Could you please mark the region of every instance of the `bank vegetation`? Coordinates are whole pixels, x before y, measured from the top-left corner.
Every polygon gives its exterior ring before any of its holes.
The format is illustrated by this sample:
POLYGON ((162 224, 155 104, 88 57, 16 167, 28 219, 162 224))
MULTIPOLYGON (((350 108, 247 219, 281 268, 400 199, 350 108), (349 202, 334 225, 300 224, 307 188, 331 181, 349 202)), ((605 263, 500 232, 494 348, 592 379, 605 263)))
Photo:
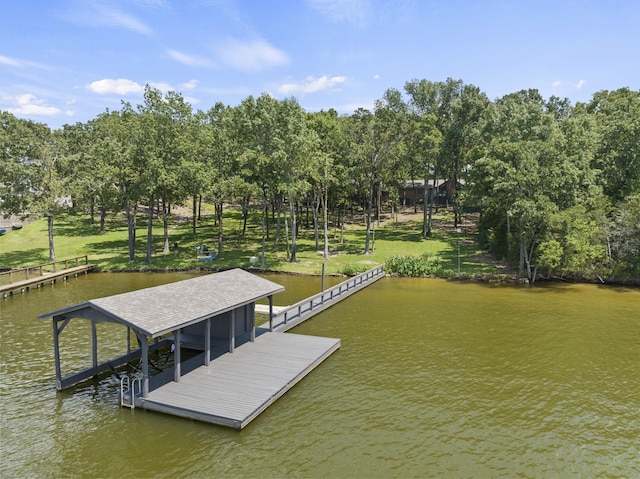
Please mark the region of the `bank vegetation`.
POLYGON ((205 246, 221 260, 250 252, 259 267, 268 268, 270 255, 276 255, 279 266, 300 264, 302 252, 311 251, 325 262, 345 249, 345 235, 354 234, 349 251, 390 263, 399 274, 420 275, 459 270, 431 251, 406 251, 406 244, 436 242, 442 239, 434 226, 444 211, 448 215, 447 246, 455 251, 465 227, 465 215, 473 215, 477 244, 515 271, 516 276, 532 283, 542 277, 629 281, 640 278, 640 92, 623 88, 595 93, 591 101, 573 105, 566 99, 544 98, 535 90, 523 90, 491 101, 478 87, 450 79, 443 82, 411 79, 401 90, 389 88, 371 110, 359 109, 350 115, 338 115, 335 111, 305 112, 294 98, 279 100, 268 95, 249 97, 234 107, 218 103, 208 110, 194 110, 179 93, 146 88, 142 105, 123 104, 119 111, 106 111, 92 120, 51 131, 46 125, 17 118, 8 112, 0 112, 0 213, 11 218, 44 218, 49 260, 55 258, 57 240, 67 224, 81 225, 91 237, 96 229, 105 239, 118 230, 117 248, 130 266, 166 267, 183 247, 205 246), (393 220, 403 208, 419 217, 401 226, 412 229, 393 238, 397 248, 380 258, 380 224, 399 224, 393 220), (119 237, 124 223, 125 239, 119 237))

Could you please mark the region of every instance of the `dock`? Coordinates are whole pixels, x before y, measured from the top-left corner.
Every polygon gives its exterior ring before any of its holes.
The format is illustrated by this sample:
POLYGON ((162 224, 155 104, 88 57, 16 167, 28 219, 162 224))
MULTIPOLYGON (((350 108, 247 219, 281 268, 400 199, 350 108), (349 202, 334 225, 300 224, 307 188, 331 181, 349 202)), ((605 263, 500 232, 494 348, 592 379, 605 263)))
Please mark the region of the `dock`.
POLYGON ((48 284, 54 284, 59 281, 65 281, 71 277, 75 277, 81 274, 85 274, 96 268, 96 264, 89 264, 87 256, 81 256, 69 259, 59 260, 33 266, 5 271, 0 273, 0 296, 6 298, 14 294, 27 292, 31 289, 38 288, 48 284), (83 259, 85 264, 81 264, 83 259))
POLYGON ((365 272, 352 277, 332 287, 298 302, 293 305, 284 307, 272 306, 273 312, 270 323, 270 330, 278 332, 285 332, 307 320, 385 276, 384 265, 380 265, 370 269, 365 272))
POLYGON ((233 353, 226 353, 212 360, 209 367, 202 365, 202 358, 198 356, 183 363, 182 369, 191 371, 180 378, 180 382, 174 382, 170 371, 163 378, 153 377, 148 398, 136 397, 136 407, 175 415, 238 429, 242 429, 301 380, 340 347, 340 339, 280 333, 260 334, 254 342, 247 342, 236 348, 233 353))
POLYGON ((379 266, 291 306, 279 308, 273 306, 273 296, 284 290, 283 286, 239 269, 231 270, 89 301, 39 315, 39 319, 52 319, 56 388, 60 390, 138 360, 137 374, 121 376, 120 401, 122 406, 146 409, 238 429, 242 429, 341 347, 340 339, 288 333, 284 332, 297 325, 384 276, 383 266, 379 266), (91 322, 91 345, 90 364, 83 370, 63 374, 59 338, 70 321, 75 318, 91 322), (97 324, 103 322, 118 324, 126 329, 126 353, 99 363, 97 324), (167 350, 166 362, 172 357, 170 367, 153 374, 150 366, 160 370, 150 357, 150 353, 159 349, 167 350), (257 300, 268 299, 269 322, 257 327, 255 317, 257 300), (139 348, 131 349, 131 335, 136 337, 139 348))

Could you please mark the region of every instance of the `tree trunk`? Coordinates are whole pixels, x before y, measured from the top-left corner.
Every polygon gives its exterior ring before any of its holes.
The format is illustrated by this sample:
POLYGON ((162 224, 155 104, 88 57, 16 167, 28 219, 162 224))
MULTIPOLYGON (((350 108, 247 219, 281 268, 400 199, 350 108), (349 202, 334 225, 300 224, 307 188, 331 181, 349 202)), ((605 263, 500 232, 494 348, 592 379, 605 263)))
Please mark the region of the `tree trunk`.
POLYGON ((92 195, 92 197, 90 201, 90 223, 91 225, 95 224, 95 199, 92 195))
POLYGON ((523 221, 524 220, 520 219, 518 228, 520 248, 519 257, 519 276, 522 277, 524 272, 524 266, 526 254, 526 248, 523 221))
POLYGON ((125 212, 127 220, 128 234, 128 239, 129 257, 130 261, 135 260, 135 228, 134 219, 135 215, 132 217, 131 207, 128 198, 125 202, 125 212))
POLYGON ((296 235, 297 231, 296 216, 296 206, 290 193, 289 197, 291 216, 291 240, 292 238, 291 247, 291 255, 290 262, 297 262, 296 251, 296 235))
POLYGON ((371 226, 371 215, 373 206, 374 196, 374 186, 373 182, 370 186, 369 197, 366 206, 366 212, 365 216, 366 224, 366 238, 365 245, 364 254, 370 254, 371 226))
MULTIPOLYGON (((412 189, 412 193, 414 205, 414 214, 417 213, 417 196, 414 178, 412 176, 411 181, 412 189)), ((426 200, 426 191, 427 185, 425 180, 424 187, 425 193, 424 197, 426 200)))
POLYGON ((242 235, 240 236, 244 237, 246 233, 246 229, 247 225, 249 210, 249 199, 250 198, 247 197, 243 198, 242 208, 243 224, 242 231, 242 235))
POLYGON ((274 241, 277 245, 280 241, 281 231, 281 226, 282 204, 282 199, 279 198, 275 200, 276 218, 276 228, 275 239, 274 241))
POLYGON ((428 178, 426 175, 424 179, 423 202, 423 229, 422 234, 423 238, 427 238, 430 234, 429 223, 429 215, 431 211, 431 207, 430 202, 428 203, 429 190, 428 187, 428 178), (429 203, 429 210, 427 210, 427 206, 429 203))
POLYGON ((54 244, 54 232, 53 228, 54 224, 54 216, 50 214, 47 216, 48 224, 48 230, 49 252, 49 261, 54 261, 56 260, 54 244))
POLYGON ((328 234, 328 197, 327 199, 328 193, 326 185, 325 190, 323 197, 323 218, 324 240, 324 249, 323 256, 326 261, 329 257, 328 234))
POLYGON ((151 264, 152 256, 152 239, 153 221, 154 209, 155 203, 153 197, 149 200, 148 215, 147 235, 146 256, 146 264, 151 264))
POLYGON ((312 208, 313 206, 313 221, 314 233, 315 247, 315 251, 319 251, 319 213, 320 193, 316 190, 314 193, 314 198, 312 208))
POLYGON ((263 203, 261 224, 262 234, 262 242, 261 263, 261 267, 264 268, 265 266, 266 240, 265 231, 265 221, 267 213, 267 202, 265 197, 263 203))
POLYGON ((107 213, 107 211, 105 207, 101 207, 100 210, 100 220, 99 233, 103 235, 105 228, 105 221, 107 213))
POLYGON ((222 255, 223 245, 223 204, 221 201, 218 206, 218 213, 219 217, 218 228, 218 243, 217 254, 219 258, 222 255))
POLYGON ((197 195, 193 194, 192 205, 192 231, 194 235, 196 234, 197 230, 197 219, 198 213, 197 206, 197 195))
POLYGON ((169 254, 170 252, 168 233, 168 224, 169 210, 164 200, 163 201, 163 233, 164 241, 163 254, 169 254))

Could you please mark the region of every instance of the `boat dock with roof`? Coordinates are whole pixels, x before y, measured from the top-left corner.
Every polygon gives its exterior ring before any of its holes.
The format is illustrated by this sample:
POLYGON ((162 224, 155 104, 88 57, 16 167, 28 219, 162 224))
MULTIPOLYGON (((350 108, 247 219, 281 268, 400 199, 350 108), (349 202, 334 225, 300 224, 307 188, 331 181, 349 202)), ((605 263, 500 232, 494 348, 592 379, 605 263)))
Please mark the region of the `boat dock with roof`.
MULTIPOLYGON (((62 389, 135 360, 140 359, 141 374, 121 377, 121 405, 142 408, 241 429, 290 389, 340 347, 340 339, 284 333, 280 321, 274 325, 273 317, 285 318, 284 311, 274 312, 273 295, 285 289, 280 285, 240 269, 236 269, 90 301, 40 315, 39 319, 52 318, 57 389, 62 389), (60 336, 73 317, 91 321, 92 364, 88 368, 66 375, 61 370, 60 336), (119 324, 127 329, 127 352, 108 361, 98 362, 98 324, 103 322, 119 324), (173 361, 158 374, 150 375, 150 352, 165 348, 173 361), (255 302, 263 298, 269 299, 269 327, 255 327, 255 302), (130 342, 132 335, 140 346, 132 350, 130 342)), ((367 274, 365 282, 356 280, 351 287, 342 286, 350 280, 335 287, 336 293, 324 292, 317 298, 293 306, 295 319, 307 318, 336 302, 341 294, 347 295, 384 275, 382 268, 374 275, 367 274)))

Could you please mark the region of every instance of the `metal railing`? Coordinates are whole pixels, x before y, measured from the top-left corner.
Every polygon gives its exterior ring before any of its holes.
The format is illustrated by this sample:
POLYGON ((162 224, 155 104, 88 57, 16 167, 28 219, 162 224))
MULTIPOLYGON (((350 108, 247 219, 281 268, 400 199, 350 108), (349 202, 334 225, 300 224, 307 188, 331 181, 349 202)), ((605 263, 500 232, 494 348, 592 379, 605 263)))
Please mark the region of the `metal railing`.
POLYGON ((271 322, 272 328, 276 328, 286 326, 291 322, 302 318, 306 316, 311 316, 358 290, 362 288, 374 280, 384 275, 384 265, 379 265, 365 272, 348 279, 339 284, 313 296, 307 298, 284 309, 277 313, 274 313, 271 322))
POLYGON ((82 264, 89 264, 87 255, 61 260, 55 260, 51 262, 41 264, 27 267, 0 272, 0 284, 10 284, 14 282, 31 279, 31 278, 44 276, 48 273, 54 273, 60 270, 68 269, 72 267, 76 267, 82 264))

